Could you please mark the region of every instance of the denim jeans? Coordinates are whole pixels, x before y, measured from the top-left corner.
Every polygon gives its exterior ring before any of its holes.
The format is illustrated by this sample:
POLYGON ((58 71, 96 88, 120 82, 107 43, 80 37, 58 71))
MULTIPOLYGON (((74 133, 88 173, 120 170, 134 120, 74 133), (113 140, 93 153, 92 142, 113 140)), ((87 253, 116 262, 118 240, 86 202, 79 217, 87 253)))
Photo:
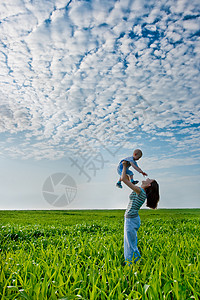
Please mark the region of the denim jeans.
POLYGON ((126 218, 125 216, 124 223, 124 255, 126 263, 129 262, 129 264, 131 264, 134 257, 134 262, 136 263, 140 258, 141 256, 137 246, 137 232, 140 226, 140 219, 139 214, 137 217, 131 218, 126 218))
MULTIPOLYGON (((124 165, 120 164, 117 169, 118 174, 121 176, 122 174, 123 166, 124 165)), ((130 175, 134 175, 132 171, 130 170, 128 169, 130 168, 126 168, 126 174, 130 176, 130 175)))

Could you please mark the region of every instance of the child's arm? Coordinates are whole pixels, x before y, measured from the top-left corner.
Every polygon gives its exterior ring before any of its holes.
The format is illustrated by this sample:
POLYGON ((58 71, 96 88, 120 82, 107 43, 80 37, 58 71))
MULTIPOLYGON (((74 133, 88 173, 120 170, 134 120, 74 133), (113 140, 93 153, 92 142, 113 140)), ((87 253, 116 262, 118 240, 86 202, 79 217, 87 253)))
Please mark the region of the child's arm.
POLYGON ((123 168, 121 178, 122 181, 129 187, 139 195, 141 191, 141 189, 137 186, 136 186, 128 180, 130 179, 128 177, 126 174, 126 167, 127 163, 128 162, 124 161, 121 163, 123 164, 123 168))
POLYGON ((148 174, 144 172, 138 167, 134 164, 135 163, 130 162, 131 166, 137 171, 142 174, 142 175, 147 176, 148 174))

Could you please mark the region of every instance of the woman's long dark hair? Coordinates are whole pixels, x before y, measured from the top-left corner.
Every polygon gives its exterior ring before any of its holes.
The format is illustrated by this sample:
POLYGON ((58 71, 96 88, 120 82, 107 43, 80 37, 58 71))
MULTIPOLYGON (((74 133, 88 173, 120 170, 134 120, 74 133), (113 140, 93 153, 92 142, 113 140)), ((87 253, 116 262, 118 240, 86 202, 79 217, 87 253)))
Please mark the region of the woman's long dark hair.
POLYGON ((159 198, 159 186, 155 179, 149 187, 145 189, 147 197, 147 207, 149 207, 153 209, 156 209, 158 204, 159 198))

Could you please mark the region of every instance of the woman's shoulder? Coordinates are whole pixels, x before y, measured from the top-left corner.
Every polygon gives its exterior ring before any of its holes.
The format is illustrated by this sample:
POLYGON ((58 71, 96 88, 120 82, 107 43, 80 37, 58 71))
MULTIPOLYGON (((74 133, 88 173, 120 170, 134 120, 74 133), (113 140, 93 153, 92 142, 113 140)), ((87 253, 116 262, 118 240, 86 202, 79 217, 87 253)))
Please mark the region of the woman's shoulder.
POLYGON ((135 191, 131 191, 133 192, 128 196, 131 197, 146 197, 146 193, 145 190, 140 187, 139 186, 140 190, 140 192, 138 195, 135 191))

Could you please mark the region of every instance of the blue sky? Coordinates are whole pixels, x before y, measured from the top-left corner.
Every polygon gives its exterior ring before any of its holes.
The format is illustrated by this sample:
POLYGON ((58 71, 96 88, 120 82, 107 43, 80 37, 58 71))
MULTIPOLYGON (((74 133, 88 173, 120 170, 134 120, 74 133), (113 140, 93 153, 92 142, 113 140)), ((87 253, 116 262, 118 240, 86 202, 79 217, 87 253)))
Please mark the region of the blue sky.
MULTIPOLYGON (((53 174, 60 173, 69 174, 77 183, 77 193, 75 199, 68 205, 59 209, 108 208, 125 208, 128 202, 129 189, 125 187, 119 191, 115 186, 118 176, 116 170, 118 162, 123 158, 132 155, 134 148, 142 148, 143 156, 138 163, 140 167, 159 182, 161 194, 159 208, 169 208, 200 207, 199 195, 200 163, 199 109, 200 105, 199 89, 200 75, 200 6, 199 0, 121 1, 104 0, 80 1, 53 0, 27 1, 16 0, 0 2, 0 188, 0 209, 56 209, 44 199, 42 191, 45 180, 53 174)), ((135 178, 141 181, 143 177, 135 172, 135 178)))

